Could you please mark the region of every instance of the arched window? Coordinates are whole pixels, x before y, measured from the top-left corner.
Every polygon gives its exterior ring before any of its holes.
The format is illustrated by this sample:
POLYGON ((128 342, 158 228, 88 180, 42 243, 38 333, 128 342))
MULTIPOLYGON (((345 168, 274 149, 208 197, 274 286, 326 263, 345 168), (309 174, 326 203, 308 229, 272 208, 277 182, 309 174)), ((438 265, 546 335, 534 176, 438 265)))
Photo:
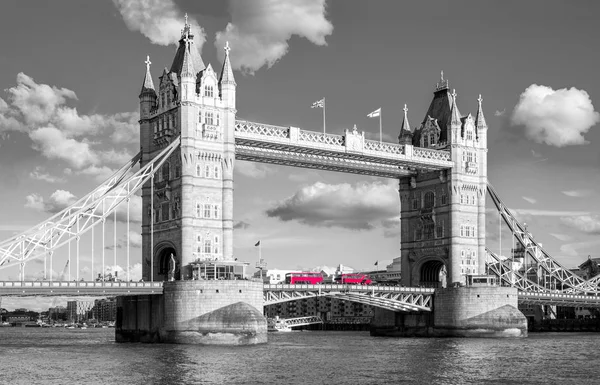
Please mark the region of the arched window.
POLYGON ((211 85, 206 85, 205 88, 205 96, 208 97, 213 97, 213 86, 211 85))
POLYGON ((209 254, 212 252, 212 243, 210 239, 206 239, 204 242, 204 253, 209 254))
POLYGON ((214 168, 214 178, 218 179, 219 177, 219 168, 220 167, 216 166, 214 168))
POLYGON ((466 139, 468 140, 472 140, 473 138, 473 134, 472 130, 467 130, 466 135, 466 139))
POLYGON ((425 193, 424 198, 423 207, 426 208, 430 208, 434 207, 435 201, 435 196, 433 192, 429 191, 425 193))
POLYGON ((208 165, 206 165, 205 168, 205 178, 209 178, 210 176, 210 169, 208 165))
POLYGON ((211 216, 211 205, 209 204, 205 204, 204 207, 204 217, 206 218, 210 218, 211 216))
POLYGON ((434 224, 432 223, 428 223, 424 225, 424 237, 426 240, 433 239, 434 233, 434 224))
POLYGON ((202 204, 198 203, 196 205, 196 217, 200 218, 201 216, 202 218, 202 204))
POLYGON ((429 147, 429 137, 426 133, 424 136, 423 134, 422 146, 425 147, 429 147))
POLYGON ((214 116, 213 112, 206 112, 206 124, 209 125, 214 125, 214 116))
POLYGON ((436 231, 436 237, 438 238, 442 238, 444 235, 444 221, 443 219, 439 219, 437 224, 436 231))
POLYGON ((436 140, 436 136, 435 133, 430 133, 429 139, 430 145, 434 145, 436 140))

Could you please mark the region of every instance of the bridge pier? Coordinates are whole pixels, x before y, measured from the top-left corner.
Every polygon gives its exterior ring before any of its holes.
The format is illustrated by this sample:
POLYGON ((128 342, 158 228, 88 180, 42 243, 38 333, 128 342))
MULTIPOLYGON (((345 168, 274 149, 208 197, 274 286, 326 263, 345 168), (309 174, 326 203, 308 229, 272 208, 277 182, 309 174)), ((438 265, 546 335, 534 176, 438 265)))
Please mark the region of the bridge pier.
POLYGON ((263 306, 263 283, 241 280, 213 280, 211 281, 173 281, 164 283, 164 292, 160 295, 142 295, 117 297, 117 319, 115 337, 117 342, 174 343, 187 344, 216 345, 247 345, 267 342, 267 324, 261 310, 263 306))
POLYGON ((470 287, 456 287, 436 290, 433 303, 433 313, 395 313, 391 311, 377 308, 371 324, 371 336, 422 337, 527 337, 527 320, 517 307, 517 288, 490 286, 470 287))

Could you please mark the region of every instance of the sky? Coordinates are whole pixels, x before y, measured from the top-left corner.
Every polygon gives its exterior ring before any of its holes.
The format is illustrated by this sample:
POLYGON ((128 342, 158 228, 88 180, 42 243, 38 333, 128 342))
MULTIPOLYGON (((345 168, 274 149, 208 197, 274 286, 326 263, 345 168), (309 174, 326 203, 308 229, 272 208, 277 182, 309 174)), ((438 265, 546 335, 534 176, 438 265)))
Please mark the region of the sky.
MULTIPOLYGON (((163 67, 170 66, 187 12, 204 62, 220 70, 224 43, 229 41, 237 86, 238 119, 318 131, 322 130, 322 110, 309 108, 314 101, 326 97, 327 132, 340 133, 356 124, 369 138, 378 139, 379 122, 366 114, 381 107, 384 141, 396 142, 406 102, 411 126, 418 126, 423 120, 442 70, 457 94, 461 114, 476 113, 478 94, 482 95, 488 130, 488 178, 503 200, 553 257, 568 268, 576 267, 590 255, 597 258, 600 244, 600 154, 595 143, 600 143, 600 78, 596 71, 600 56, 595 16, 600 12, 600 3, 594 0, 458 1, 226 0, 61 1, 49 3, 27 0, 7 0, 0 15, 0 195, 0 239, 5 239, 42 221, 91 190, 139 150, 139 95, 144 76, 146 55, 150 56, 155 85, 163 67)), ((234 257, 254 263, 257 258, 256 242, 261 239, 262 255, 270 268, 295 269, 343 264, 358 269, 371 269, 376 261, 389 261, 399 256, 399 202, 395 180, 237 161, 235 166, 234 257)), ((508 256, 512 241, 506 226, 499 230, 497 214, 491 209, 487 218, 487 247, 508 256)), ((105 250, 107 271, 125 271, 125 224, 117 220, 117 247, 111 244, 105 250), (116 251, 118 263, 112 263, 116 251)), ((91 279, 91 254, 94 249, 94 272, 100 272, 101 244, 83 238, 79 276, 91 279)), ((131 226, 131 277, 137 277, 141 271, 139 209, 131 226)), ((63 272, 67 250, 56 252, 51 272, 56 279, 63 272)), ((43 260, 26 265, 27 279, 43 278, 43 260)), ((0 280, 17 279, 19 269, 15 266, 0 270, 0 280)), ((114 224, 108 221, 106 236, 114 240, 114 224)), ((77 273, 73 264, 65 270, 74 277, 77 273)))

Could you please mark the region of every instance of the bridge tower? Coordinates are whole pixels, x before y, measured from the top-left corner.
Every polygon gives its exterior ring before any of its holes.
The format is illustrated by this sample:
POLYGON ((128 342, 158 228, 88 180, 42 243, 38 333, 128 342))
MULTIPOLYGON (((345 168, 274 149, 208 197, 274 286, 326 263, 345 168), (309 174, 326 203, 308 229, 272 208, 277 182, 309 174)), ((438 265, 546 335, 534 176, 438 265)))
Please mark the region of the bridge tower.
POLYGON ((463 117, 459 111, 456 91, 450 92, 448 81, 444 79, 442 74, 442 78, 436 85, 433 98, 422 123, 411 131, 406 110, 399 138, 401 144, 450 152, 455 167, 443 171, 431 172, 419 172, 416 176, 400 178, 399 189, 401 204, 401 245, 402 283, 407 286, 439 287, 444 273, 448 285, 457 282, 465 283, 466 274, 485 274, 485 205, 487 174, 487 127, 482 109, 482 98, 478 98, 478 109, 474 118, 470 113, 463 117))
POLYGON ((192 279, 191 262, 211 261, 221 263, 233 260, 233 169, 235 156, 234 135, 236 96, 236 85, 229 58, 229 46, 225 46, 225 57, 220 76, 215 72, 209 63, 207 67, 193 45, 192 30, 186 21, 177 50, 170 69, 165 68, 159 78, 159 87, 155 90, 151 75, 149 58, 146 62, 146 73, 140 97, 140 141, 143 165, 180 135, 181 141, 180 147, 154 176, 153 180, 145 185, 142 192, 143 211, 142 234, 143 280, 168 280, 170 271, 176 280, 192 279), (170 260, 172 254, 175 261, 175 268, 170 260))

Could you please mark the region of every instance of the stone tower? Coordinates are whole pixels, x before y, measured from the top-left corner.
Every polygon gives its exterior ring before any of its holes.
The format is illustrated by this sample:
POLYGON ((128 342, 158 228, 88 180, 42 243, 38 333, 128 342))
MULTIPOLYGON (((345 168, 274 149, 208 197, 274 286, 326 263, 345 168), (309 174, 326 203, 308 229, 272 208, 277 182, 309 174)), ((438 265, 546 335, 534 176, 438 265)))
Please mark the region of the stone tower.
POLYGON ((435 172, 421 172, 415 176, 400 178, 399 187, 401 206, 401 241, 402 283, 407 286, 439 287, 445 270, 448 285, 457 282, 465 283, 466 274, 485 274, 485 206, 487 175, 487 127, 483 113, 480 95, 477 113, 475 117, 470 114, 462 116, 458 108, 456 92, 450 93, 447 80, 442 79, 437 83, 433 98, 423 121, 415 130, 411 131, 406 111, 399 137, 400 144, 412 145, 414 151, 424 148, 450 152, 455 165, 452 169, 435 172))
POLYGON ((194 45, 192 32, 187 19, 170 69, 165 68, 159 78, 159 88, 155 90, 150 71, 150 60, 146 61, 146 73, 140 97, 140 141, 143 166, 180 135, 181 145, 142 190, 143 213, 142 230, 143 280, 166 280, 169 274, 171 255, 175 258, 174 280, 192 279, 190 263, 205 261, 233 261, 233 171, 235 155, 234 137, 236 86, 229 58, 229 46, 225 46, 225 57, 220 75, 215 72, 210 64, 206 67, 194 45))

